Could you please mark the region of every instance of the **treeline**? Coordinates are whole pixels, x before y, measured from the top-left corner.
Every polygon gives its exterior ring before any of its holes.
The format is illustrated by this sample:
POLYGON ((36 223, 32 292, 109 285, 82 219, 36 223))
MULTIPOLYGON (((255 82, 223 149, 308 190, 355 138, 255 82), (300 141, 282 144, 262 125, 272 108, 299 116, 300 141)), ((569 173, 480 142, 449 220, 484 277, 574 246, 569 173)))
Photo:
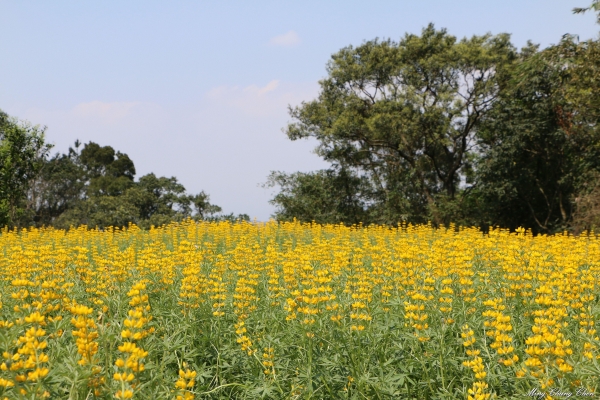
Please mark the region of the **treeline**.
POLYGON ((331 165, 329 169, 308 173, 272 172, 267 185, 281 188, 272 201, 277 208, 276 217, 280 220, 296 219, 326 223, 396 224, 401 221, 439 225, 456 224, 481 227, 498 226, 514 229, 523 226, 540 233, 597 228, 600 223, 600 43, 596 40, 582 41, 567 35, 557 44, 544 49, 530 43, 520 50, 514 48, 507 34, 475 36, 461 40, 430 25, 419 35, 408 34, 399 41, 375 40, 344 48, 332 56, 327 66, 327 77, 321 81, 319 97, 289 110, 293 119, 285 131, 291 140, 314 138, 319 144, 315 152, 331 165))
POLYGON ((134 223, 143 229, 189 218, 210 220, 237 219, 249 219, 248 215, 223 215, 220 207, 210 203, 208 195, 203 192, 193 195, 187 193, 185 187, 174 178, 159 177, 151 173, 135 179, 136 172, 134 164, 128 155, 115 150, 110 146, 104 146, 91 142, 82 146, 78 141, 65 153, 49 154, 52 146, 45 142, 44 129, 12 118, 0 111, 0 226, 21 227, 38 226, 54 226, 60 228, 84 225, 101 228, 126 226, 130 223, 134 223))

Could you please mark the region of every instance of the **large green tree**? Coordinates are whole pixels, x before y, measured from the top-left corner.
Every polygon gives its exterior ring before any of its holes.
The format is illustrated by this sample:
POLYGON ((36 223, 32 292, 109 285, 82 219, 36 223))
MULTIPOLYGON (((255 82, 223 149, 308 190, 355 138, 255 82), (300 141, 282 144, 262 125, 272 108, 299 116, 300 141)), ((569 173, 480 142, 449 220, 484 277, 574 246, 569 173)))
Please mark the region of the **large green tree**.
POLYGON ((598 127, 600 112, 600 47, 597 41, 581 42, 567 35, 558 45, 539 51, 531 46, 523 51, 519 66, 514 71, 510 86, 502 94, 487 117, 479 133, 481 156, 477 166, 477 186, 490 224, 513 228, 525 226, 542 233, 551 233, 587 223, 573 219, 583 220, 590 217, 589 205, 600 188, 598 184, 600 173, 600 134, 598 127))
POLYGON ((22 226, 30 217, 30 208, 28 207, 27 196, 29 189, 34 183, 40 172, 44 159, 49 151, 51 146, 45 143, 44 138, 45 129, 22 122, 10 117, 0 110, 0 225, 22 226))
MULTIPOLYGON (((321 90, 317 99, 290 110, 294 121, 285 130, 291 140, 312 137, 319 141, 317 153, 332 164, 332 171, 347 171, 346 177, 365 179, 371 188, 363 191, 372 222, 395 223, 400 221, 423 222, 432 219, 437 223, 448 222, 455 217, 447 212, 463 202, 462 195, 473 176, 472 163, 475 152, 476 136, 481 122, 492 107, 508 78, 508 71, 517 57, 508 35, 484 35, 460 40, 443 30, 436 30, 431 24, 418 35, 407 34, 399 42, 374 40, 355 47, 350 46, 333 55, 327 67, 328 77, 320 81, 321 90)), ((287 213, 286 206, 280 202, 281 214, 287 213)))

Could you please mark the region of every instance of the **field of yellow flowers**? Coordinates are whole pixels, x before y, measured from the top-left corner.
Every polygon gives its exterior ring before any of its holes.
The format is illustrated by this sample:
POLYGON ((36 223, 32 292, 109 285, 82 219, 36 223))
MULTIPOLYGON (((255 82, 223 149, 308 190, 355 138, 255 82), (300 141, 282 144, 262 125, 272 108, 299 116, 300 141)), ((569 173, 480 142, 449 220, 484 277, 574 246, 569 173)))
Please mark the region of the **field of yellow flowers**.
POLYGON ((484 234, 474 229, 434 229, 428 226, 374 227, 281 223, 187 222, 144 231, 134 227, 101 231, 84 228, 66 230, 43 229, 0 232, 0 399, 269 399, 522 398, 528 394, 579 393, 587 398, 600 396, 600 340, 595 326, 600 314, 600 240, 594 235, 535 236, 522 230, 515 233, 497 229, 484 234))

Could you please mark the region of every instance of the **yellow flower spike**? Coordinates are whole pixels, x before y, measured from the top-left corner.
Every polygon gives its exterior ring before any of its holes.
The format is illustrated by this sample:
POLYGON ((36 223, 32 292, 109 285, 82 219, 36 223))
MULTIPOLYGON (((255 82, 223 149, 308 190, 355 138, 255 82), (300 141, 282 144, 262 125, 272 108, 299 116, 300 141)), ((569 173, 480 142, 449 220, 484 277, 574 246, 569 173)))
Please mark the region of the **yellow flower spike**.
POLYGON ((14 382, 1 378, 0 379, 0 387, 9 388, 14 386, 14 382))
POLYGON ((133 396, 133 391, 128 389, 123 391, 119 390, 115 395, 116 398, 119 399, 131 399, 133 396))
POLYGON ((45 316, 41 315, 38 311, 34 312, 28 316, 24 318, 25 322, 30 323, 40 323, 44 322, 45 318, 45 316))

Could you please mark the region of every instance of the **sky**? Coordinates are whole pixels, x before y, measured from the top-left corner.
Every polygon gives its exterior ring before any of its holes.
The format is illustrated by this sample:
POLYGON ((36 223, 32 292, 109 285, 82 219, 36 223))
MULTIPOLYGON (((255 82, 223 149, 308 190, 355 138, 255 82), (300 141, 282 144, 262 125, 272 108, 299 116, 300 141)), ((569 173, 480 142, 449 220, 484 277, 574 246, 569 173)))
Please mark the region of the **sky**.
POLYGON ((47 127, 46 137, 56 151, 64 152, 77 140, 107 145, 132 157, 139 177, 150 172, 160 176, 177 177, 190 193, 204 192, 227 213, 245 213, 260 221, 267 221, 275 210, 269 202, 277 190, 262 187, 271 171, 306 172, 328 167, 314 152, 315 141, 290 141, 282 130, 291 120, 287 108, 315 98, 319 92, 318 81, 326 77, 326 63, 341 48, 377 38, 399 39, 407 33, 418 34, 430 22, 458 37, 486 34, 511 33, 513 44, 520 48, 529 40, 544 47, 559 41, 563 34, 576 34, 582 39, 599 37, 594 15, 572 15, 571 8, 587 6, 592 0, 522 0, 316 1, 159 1, 147 0, 109 1, 44 1, 0 0, 0 37, 3 43, 0 58, 0 109, 17 118, 47 127))

